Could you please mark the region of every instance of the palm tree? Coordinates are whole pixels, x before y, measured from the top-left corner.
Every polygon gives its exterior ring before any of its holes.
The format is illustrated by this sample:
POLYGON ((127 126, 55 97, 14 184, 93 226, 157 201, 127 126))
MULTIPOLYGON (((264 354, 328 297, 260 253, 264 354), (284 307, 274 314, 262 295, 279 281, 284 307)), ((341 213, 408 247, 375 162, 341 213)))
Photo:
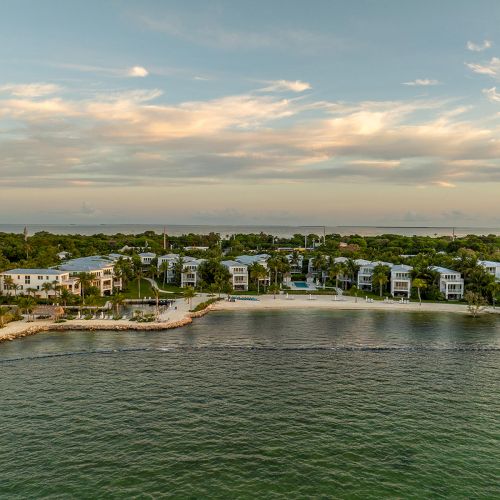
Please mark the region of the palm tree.
POLYGON ((273 294, 273 298, 276 299, 276 294, 279 293, 280 290, 278 285, 277 284, 273 284, 269 286, 268 291, 268 292, 273 294))
POLYGON ((71 292, 66 288, 62 288, 60 295, 60 298, 64 307, 66 307, 67 303, 71 300, 73 296, 71 292))
POLYGON ((359 266, 353 259, 349 258, 344 264, 345 270, 352 283, 352 282, 356 281, 356 277, 359 271, 359 266))
POLYGON ((388 275, 390 271, 389 267, 384 265, 376 265, 373 271, 372 278, 372 282, 376 282, 379 287, 380 297, 382 297, 383 291, 384 286, 388 283, 388 275))
POLYGON ((111 296, 110 300, 112 304, 115 311, 116 316, 118 316, 120 311, 120 307, 123 305, 125 298, 123 294, 118 293, 111 296))
POLYGON ((136 270, 136 275, 138 286, 138 298, 141 298, 141 283, 143 276, 143 271, 141 267, 138 267, 136 270))
POLYGON ((26 296, 24 297, 20 297, 18 301, 18 305, 21 310, 21 312, 24 312, 27 316, 28 321, 30 320, 30 316, 32 313, 36 304, 36 301, 30 296, 26 296))
POLYGON ((195 296, 196 298, 196 292, 194 288, 192 287, 187 287, 183 293, 184 300, 189 303, 190 310, 192 307, 192 301, 195 296))
POLYGON ((355 295, 355 301, 357 304, 358 298, 358 294, 359 290, 357 286, 355 285, 353 285, 350 290, 350 293, 355 295))
POLYGON ((330 279, 335 279, 335 285, 337 289, 338 287, 339 275, 341 274, 344 268, 344 266, 339 262, 332 261, 332 262, 329 268, 329 275, 330 279))
POLYGON ((421 294, 421 289, 423 289, 427 287, 427 284, 424 279, 421 278, 417 278, 413 280, 413 286, 418 289, 417 290, 418 297, 420 305, 420 307, 422 303, 421 294))
POLYGON ((85 305, 85 293, 87 289, 91 286, 92 280, 92 276, 88 273, 82 272, 78 274, 78 279, 79 279, 83 305, 85 305))
POLYGON ((267 270, 262 265, 258 263, 254 263, 251 267, 250 269, 250 273, 251 279, 255 279, 257 286, 257 292, 260 293, 260 281, 266 278, 268 274, 267 270))
POLYGON ((25 292, 26 291, 28 295, 33 295, 33 299, 34 298, 37 291, 37 289, 30 287, 28 288, 26 288, 25 292))
POLYGON ((163 287, 165 287, 166 279, 167 272, 169 268, 169 262, 167 261, 163 261, 160 267, 160 272, 163 273, 163 287))
POLYGON ((47 282, 44 282, 41 288, 45 293, 47 299, 49 297, 49 293, 53 288, 51 283, 47 282))
POLYGON ((17 294, 17 288, 12 277, 7 275, 8 276, 4 276, 3 282, 4 280, 4 288, 8 290, 9 290, 8 294, 10 297, 10 290, 13 289, 14 289, 15 293, 15 297, 17 294))
POLYGON ((322 283, 324 284, 326 277, 325 275, 324 277, 324 273, 328 268, 329 264, 328 260, 324 254, 322 253, 318 253, 316 257, 314 259, 314 268, 319 272, 322 283))
POLYGON ((56 280, 55 279, 52 283, 52 289, 54 290, 56 298, 59 296, 59 293, 61 289, 62 288, 60 283, 56 280))
POLYGON ((12 313, 10 309, 4 306, 0 306, 0 328, 3 328, 8 321, 12 318, 12 313))

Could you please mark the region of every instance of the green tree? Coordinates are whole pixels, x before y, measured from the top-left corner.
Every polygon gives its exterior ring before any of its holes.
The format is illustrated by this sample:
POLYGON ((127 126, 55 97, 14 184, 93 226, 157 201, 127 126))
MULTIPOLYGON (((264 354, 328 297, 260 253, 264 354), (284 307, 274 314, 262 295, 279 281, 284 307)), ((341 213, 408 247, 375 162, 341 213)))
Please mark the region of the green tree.
POLYGON ((0 328, 2 328, 12 319, 13 315, 10 309, 10 308, 4 306, 0 306, 0 328))
POLYGON ((483 296, 478 293, 470 291, 467 291, 464 296, 465 301, 466 300, 469 313, 475 318, 479 313, 483 311, 487 305, 487 301, 483 296))
POLYGON ((196 292, 193 287, 188 287, 184 290, 183 295, 184 299, 187 303, 188 302, 190 309, 192 308, 192 302, 194 297, 196 297, 196 292))
POLYGON ((373 270, 372 278, 372 282, 377 284, 379 289, 380 297, 382 297, 384 286, 388 283, 389 279, 390 268, 387 265, 380 265, 375 266, 373 270))
POLYGON ((421 278, 417 278, 413 280, 413 287, 417 289, 417 292, 420 305, 422 304, 421 291, 421 290, 426 288, 427 284, 425 280, 421 278))
POLYGON ((266 279, 268 275, 268 272, 266 268, 262 265, 256 262, 251 265, 249 270, 250 278, 256 282, 257 288, 257 293, 260 293, 260 281, 266 279))

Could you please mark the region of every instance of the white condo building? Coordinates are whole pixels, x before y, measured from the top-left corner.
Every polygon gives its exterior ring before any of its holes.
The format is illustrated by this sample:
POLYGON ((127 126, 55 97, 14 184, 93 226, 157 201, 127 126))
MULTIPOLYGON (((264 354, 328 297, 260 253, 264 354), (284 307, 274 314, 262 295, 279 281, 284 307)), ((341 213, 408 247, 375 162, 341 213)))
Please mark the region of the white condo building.
POLYGON ((268 260, 272 257, 268 254, 258 254, 254 255, 241 255, 236 257, 235 260, 237 263, 242 264, 248 267, 252 266, 254 264, 258 264, 268 270, 268 275, 264 278, 259 279, 260 285, 267 286, 270 284, 270 274, 268 264, 268 260))
POLYGON ((440 274, 439 284, 440 292, 444 294, 446 300, 459 300, 463 298, 464 292, 464 280, 459 272, 438 266, 432 266, 431 269, 440 274))
POLYGON ((122 281, 120 277, 116 276, 114 271, 115 263, 115 259, 107 257, 95 256, 89 256, 69 260, 63 264, 59 266, 59 270, 68 272, 71 277, 77 278, 80 273, 88 273, 91 277, 91 286, 98 288, 101 296, 110 295, 116 290, 122 290, 122 281))
POLYGON ((0 273, 0 291, 7 295, 23 295, 32 294, 42 298, 46 298, 53 297, 58 294, 63 287, 74 294, 80 295, 80 287, 78 279, 70 277, 70 272, 54 269, 25 269, 17 268, 0 273))
POLYGON ((485 268, 488 273, 495 277, 495 281, 500 282, 500 262, 492 261, 479 261, 478 263, 485 268))
POLYGON ((405 296, 410 299, 411 293, 411 288, 412 284, 411 277, 411 271, 414 269, 410 266, 401 264, 402 265, 393 265, 391 269, 391 296, 405 296))
POLYGON ((231 283, 233 290, 244 291, 248 290, 248 267, 244 264, 231 260, 227 260, 220 263, 227 268, 231 276, 231 283))
POLYGON ((197 259, 190 257, 184 257, 183 270, 181 274, 181 287, 191 287, 195 288, 199 281, 198 268, 201 263, 205 261, 205 259, 197 259))

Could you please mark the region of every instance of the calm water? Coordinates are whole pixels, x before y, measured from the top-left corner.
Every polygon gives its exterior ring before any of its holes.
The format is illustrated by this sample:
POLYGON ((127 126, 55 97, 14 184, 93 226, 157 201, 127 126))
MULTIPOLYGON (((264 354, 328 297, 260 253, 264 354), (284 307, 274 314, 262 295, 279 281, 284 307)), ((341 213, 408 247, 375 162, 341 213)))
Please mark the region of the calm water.
MULTIPOLYGON (((323 234, 323 226, 231 225, 183 225, 161 224, 102 224, 98 225, 60 224, 28 224, 29 233, 33 234, 40 231, 45 231, 55 234, 79 234, 83 235, 104 234, 110 235, 119 233, 126 234, 138 234, 148 231, 154 231, 161 234, 166 226, 167 234, 175 236, 191 233, 198 234, 220 233, 222 236, 245 233, 258 233, 262 232, 281 237, 290 237, 296 234, 323 234)), ((453 227, 406 227, 356 226, 330 226, 325 227, 326 234, 334 233, 344 235, 358 234, 364 236, 370 236, 384 234, 397 234, 409 236, 417 235, 422 236, 446 235, 451 236, 453 232, 453 227)), ((455 227, 455 236, 464 236, 469 234, 482 235, 495 234, 500 236, 500 227, 455 227)), ((0 232, 15 233, 22 233, 26 224, 0 224, 0 232)))
POLYGON ((158 498, 163 496, 198 498, 498 498, 500 494, 500 318, 485 317, 474 320, 461 315, 390 312, 297 311, 256 313, 215 313, 196 321, 192 326, 169 332, 46 333, 0 345, 0 497, 158 498))

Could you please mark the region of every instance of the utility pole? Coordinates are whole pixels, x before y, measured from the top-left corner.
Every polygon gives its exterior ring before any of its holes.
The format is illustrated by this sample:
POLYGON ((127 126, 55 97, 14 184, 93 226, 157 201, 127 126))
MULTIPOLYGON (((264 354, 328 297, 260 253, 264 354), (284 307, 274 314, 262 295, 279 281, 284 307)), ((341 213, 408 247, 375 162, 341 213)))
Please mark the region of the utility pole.
POLYGON ((166 226, 164 226, 163 235, 163 249, 166 250, 167 248, 166 231, 166 226))

